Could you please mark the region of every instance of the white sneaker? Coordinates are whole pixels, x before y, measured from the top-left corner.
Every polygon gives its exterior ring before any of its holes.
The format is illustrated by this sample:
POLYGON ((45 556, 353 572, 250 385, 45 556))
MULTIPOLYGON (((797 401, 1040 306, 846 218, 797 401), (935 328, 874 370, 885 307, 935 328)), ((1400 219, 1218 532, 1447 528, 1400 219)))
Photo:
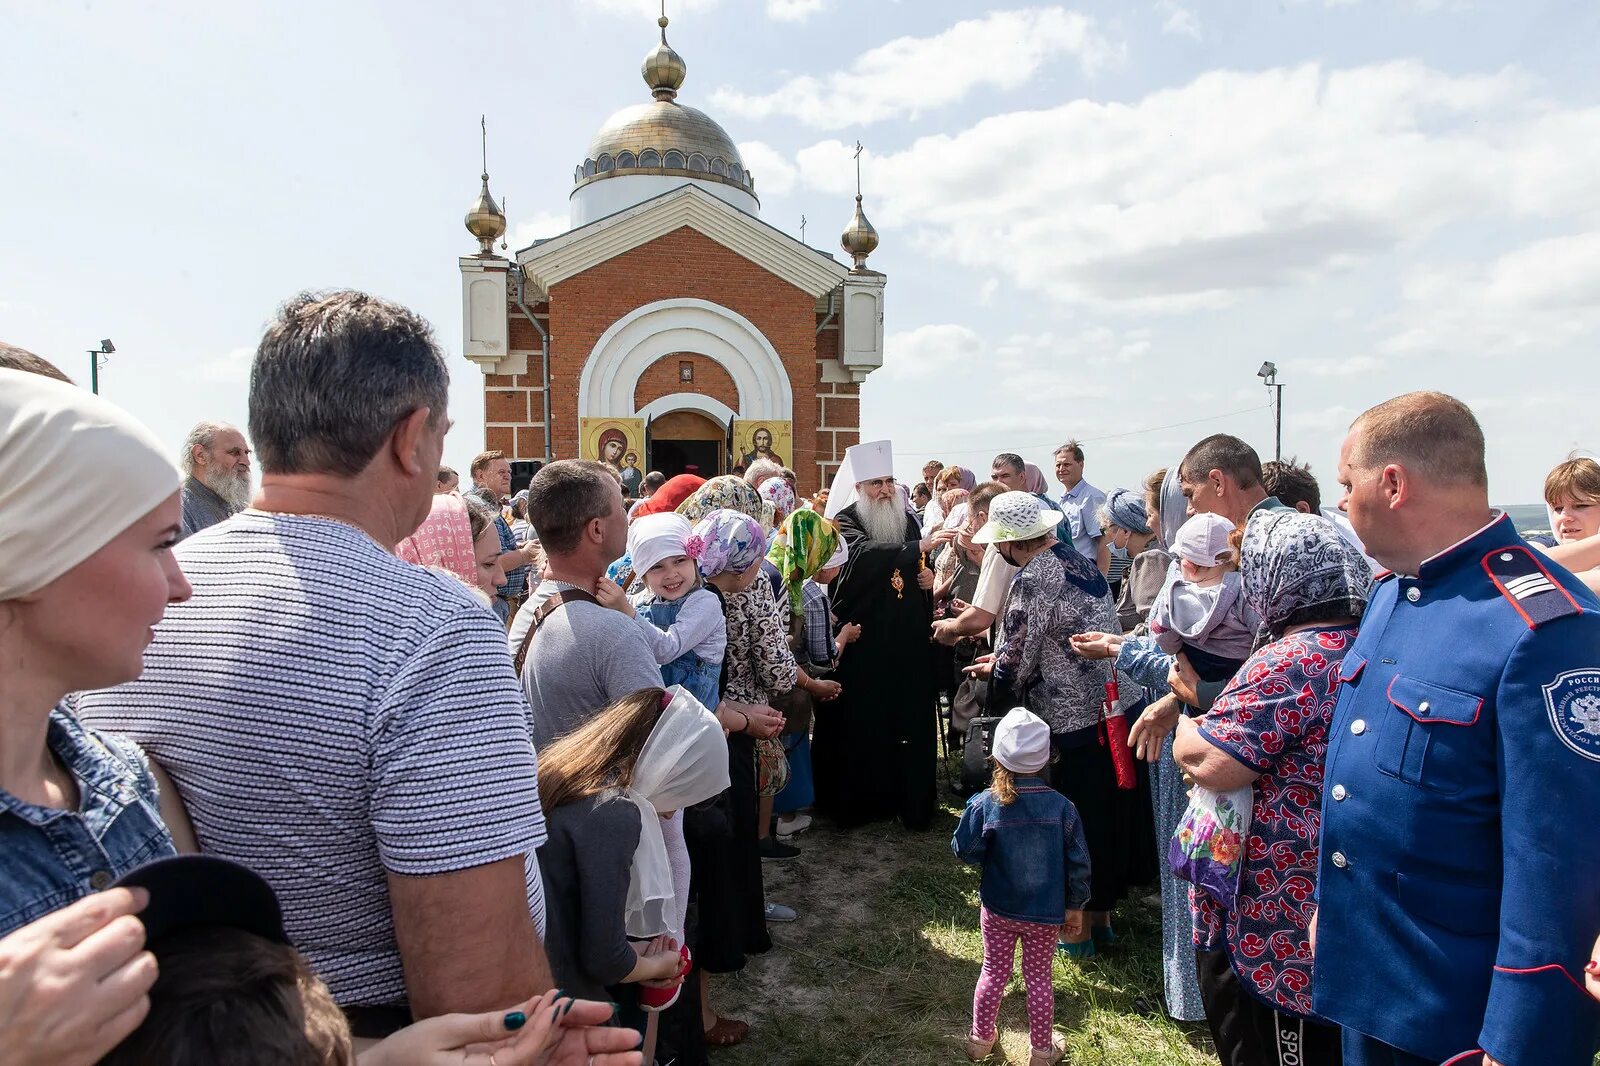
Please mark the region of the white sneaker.
POLYGON ((764 905, 765 919, 770 922, 794 922, 797 918, 797 913, 793 909, 778 903, 768 902, 764 905))
POLYGON ((812 824, 812 818, 808 815, 802 813, 793 815, 788 821, 780 817, 777 821, 777 836, 786 837, 798 834, 808 829, 812 824))

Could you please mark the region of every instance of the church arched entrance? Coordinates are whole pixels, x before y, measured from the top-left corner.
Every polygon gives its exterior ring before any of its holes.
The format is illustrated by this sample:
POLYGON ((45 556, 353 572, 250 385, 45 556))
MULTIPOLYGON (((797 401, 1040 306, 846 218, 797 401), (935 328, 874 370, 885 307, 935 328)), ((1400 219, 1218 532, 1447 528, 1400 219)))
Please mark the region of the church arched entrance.
POLYGON ((726 472, 728 449, 727 441, 728 427, 702 412, 690 410, 675 410, 652 417, 646 426, 647 469, 659 471, 669 478, 678 474, 691 473, 707 479, 726 472))

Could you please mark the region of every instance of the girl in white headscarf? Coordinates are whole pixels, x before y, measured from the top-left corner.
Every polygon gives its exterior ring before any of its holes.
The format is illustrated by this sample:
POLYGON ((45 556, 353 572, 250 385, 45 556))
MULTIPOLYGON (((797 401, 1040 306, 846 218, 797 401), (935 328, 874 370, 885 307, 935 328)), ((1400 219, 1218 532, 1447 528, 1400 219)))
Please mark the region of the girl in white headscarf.
POLYGON ((548 828, 548 841, 540 850, 540 868, 551 918, 545 946, 554 978, 566 992, 586 998, 611 998, 623 1004, 623 1023, 644 1030, 639 983, 676 988, 688 969, 679 953, 688 888, 687 868, 676 878, 661 823, 678 811, 716 796, 729 786, 728 746, 719 720, 685 689, 646 689, 617 701, 540 753, 539 788, 548 828))
POLYGON ((180 525, 179 474, 149 430, 115 406, 65 383, 5 369, 0 379, 0 624, 0 804, 11 816, 0 821, 0 846, 8 859, 0 879, 0 935, 109 884, 123 873, 156 856, 174 854, 174 842, 160 815, 162 790, 137 745, 81 727, 65 706, 70 692, 114 686, 139 677, 145 648, 168 603, 185 600, 191 592, 171 553, 180 525))

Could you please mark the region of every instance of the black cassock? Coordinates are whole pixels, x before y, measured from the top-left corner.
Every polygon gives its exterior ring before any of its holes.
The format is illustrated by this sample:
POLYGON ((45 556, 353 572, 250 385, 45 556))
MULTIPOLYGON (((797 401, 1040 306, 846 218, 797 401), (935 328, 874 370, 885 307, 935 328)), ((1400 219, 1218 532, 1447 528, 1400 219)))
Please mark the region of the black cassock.
POLYGON ((844 690, 837 701, 817 704, 812 751, 817 806, 835 820, 848 826, 898 816, 908 828, 925 829, 936 810, 936 688, 934 647, 930 642, 931 604, 929 595, 918 586, 920 529, 911 515, 906 518, 906 544, 875 543, 866 532, 854 504, 841 511, 835 521, 849 547, 849 560, 830 590, 835 613, 841 622, 858 622, 863 629, 858 640, 847 647, 835 676, 844 690))

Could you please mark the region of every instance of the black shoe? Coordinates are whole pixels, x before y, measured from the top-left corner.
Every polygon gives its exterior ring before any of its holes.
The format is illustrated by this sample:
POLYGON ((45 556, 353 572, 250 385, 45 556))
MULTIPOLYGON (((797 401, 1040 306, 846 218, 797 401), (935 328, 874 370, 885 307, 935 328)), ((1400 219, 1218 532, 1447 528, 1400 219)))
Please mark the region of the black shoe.
POLYGON ((787 859, 795 857, 801 854, 801 849, 781 842, 774 834, 760 839, 758 850, 760 855, 764 859, 787 859))

